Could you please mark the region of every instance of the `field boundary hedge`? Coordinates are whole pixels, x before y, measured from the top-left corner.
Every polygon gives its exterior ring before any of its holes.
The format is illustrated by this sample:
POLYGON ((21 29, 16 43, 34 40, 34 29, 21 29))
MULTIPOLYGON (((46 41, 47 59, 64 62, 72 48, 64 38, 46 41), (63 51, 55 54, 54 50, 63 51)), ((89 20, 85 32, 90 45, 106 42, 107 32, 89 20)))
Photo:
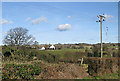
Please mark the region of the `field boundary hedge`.
POLYGON ((116 57, 108 58, 92 57, 87 57, 89 58, 85 58, 85 63, 88 64, 88 73, 92 76, 98 76, 104 74, 112 73, 116 73, 118 71, 120 63, 120 58, 116 57))

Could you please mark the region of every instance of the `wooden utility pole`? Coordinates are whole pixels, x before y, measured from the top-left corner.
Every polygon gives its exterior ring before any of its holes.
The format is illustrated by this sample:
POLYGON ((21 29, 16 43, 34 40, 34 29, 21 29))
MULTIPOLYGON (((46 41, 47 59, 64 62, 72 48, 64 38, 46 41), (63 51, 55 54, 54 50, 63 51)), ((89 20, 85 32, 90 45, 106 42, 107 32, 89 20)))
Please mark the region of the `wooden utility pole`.
POLYGON ((105 18, 104 15, 105 14, 97 16, 97 17, 101 19, 100 20, 95 22, 100 22, 101 30, 101 59, 103 56, 103 51, 102 38, 102 21, 106 21, 103 19, 105 18))
POLYGON ((101 23, 101 59, 103 56, 103 50, 102 39, 102 16, 100 16, 101 18, 100 17, 101 23))

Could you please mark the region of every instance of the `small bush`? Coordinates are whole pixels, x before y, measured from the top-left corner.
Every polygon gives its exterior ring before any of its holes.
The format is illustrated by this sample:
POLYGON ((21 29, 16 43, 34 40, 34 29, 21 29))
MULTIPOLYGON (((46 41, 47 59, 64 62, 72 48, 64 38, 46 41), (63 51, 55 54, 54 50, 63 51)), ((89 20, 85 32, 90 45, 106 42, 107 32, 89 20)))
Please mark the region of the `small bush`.
POLYGON ((14 64, 8 64, 4 65, 2 77, 2 79, 17 79, 15 78, 20 79, 18 78, 23 79, 30 79, 34 78, 34 75, 39 75, 41 72, 40 62, 39 65, 36 65, 36 63, 32 64, 34 65, 22 64, 16 64, 18 65, 14 64))

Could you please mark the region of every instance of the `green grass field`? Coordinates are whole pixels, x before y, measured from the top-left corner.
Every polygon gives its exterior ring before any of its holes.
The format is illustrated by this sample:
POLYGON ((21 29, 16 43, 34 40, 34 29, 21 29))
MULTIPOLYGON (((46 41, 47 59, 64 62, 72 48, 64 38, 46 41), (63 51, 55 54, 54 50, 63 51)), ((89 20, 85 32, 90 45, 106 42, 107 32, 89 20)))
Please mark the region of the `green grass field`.
POLYGON ((118 76, 119 72, 116 73, 106 74, 101 75, 103 76, 99 76, 91 77, 93 76, 89 77, 85 77, 84 79, 120 79, 120 78, 119 74, 118 76))

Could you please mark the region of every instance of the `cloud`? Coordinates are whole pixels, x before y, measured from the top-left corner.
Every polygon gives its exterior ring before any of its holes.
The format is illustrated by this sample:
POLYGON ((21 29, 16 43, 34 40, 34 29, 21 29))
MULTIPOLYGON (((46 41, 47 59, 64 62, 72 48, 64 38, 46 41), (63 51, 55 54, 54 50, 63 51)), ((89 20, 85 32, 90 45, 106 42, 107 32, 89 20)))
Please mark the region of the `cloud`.
POLYGON ((7 24, 9 22, 7 20, 3 19, 2 20, 0 23, 1 24, 7 24))
POLYGON ((105 14, 103 15, 107 18, 113 18, 113 16, 111 15, 105 14))
POLYGON ((2 19, 0 22, 0 24, 13 24, 13 21, 9 21, 5 19, 2 19))
POLYGON ((70 19, 71 17, 72 16, 68 16, 66 17, 70 19))
POLYGON ((40 24, 42 22, 46 22, 47 20, 47 18, 45 17, 42 17, 35 19, 30 22, 33 24, 40 24))
POLYGON ((114 21, 112 19, 114 16, 106 14, 104 14, 105 20, 110 22, 114 21))
POLYGON ((62 24, 58 26, 57 30, 60 31, 66 31, 72 28, 73 27, 69 24, 62 24))
POLYGON ((28 21, 32 19, 29 17, 28 18, 27 17, 25 21, 28 21))
POLYGON ((9 21, 9 24, 13 24, 13 21, 9 21))
POLYGON ((5 32, 3 33, 8 34, 10 32, 5 32))

